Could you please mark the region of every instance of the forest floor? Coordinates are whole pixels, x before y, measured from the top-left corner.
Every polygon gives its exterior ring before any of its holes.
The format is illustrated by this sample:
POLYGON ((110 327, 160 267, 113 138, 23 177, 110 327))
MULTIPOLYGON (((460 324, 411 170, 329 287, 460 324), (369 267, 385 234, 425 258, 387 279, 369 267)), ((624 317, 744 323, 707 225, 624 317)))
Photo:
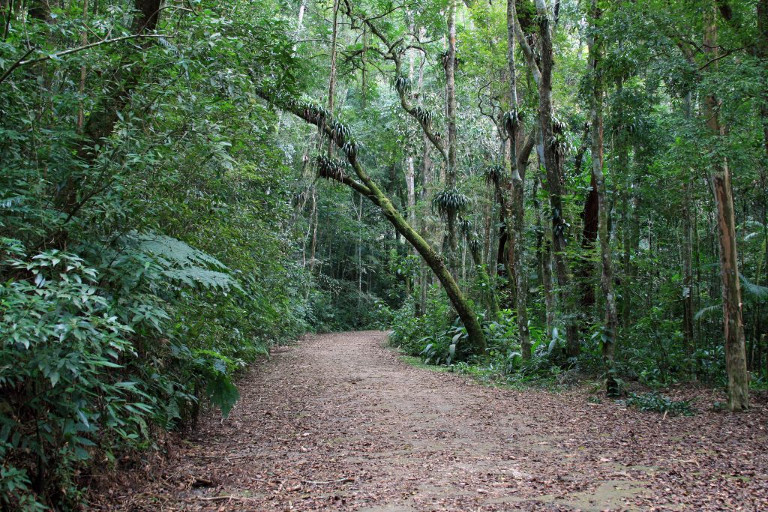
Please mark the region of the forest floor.
POLYGON ((764 394, 755 397, 755 407, 748 413, 732 415, 711 410, 712 401, 725 399, 709 390, 682 389, 679 396, 695 399, 700 414, 690 417, 675 417, 629 409, 611 400, 589 403, 590 393, 583 387, 559 393, 486 387, 464 376, 413 367, 403 362, 397 352, 387 347, 384 332, 356 332, 311 336, 292 346, 279 348, 271 359, 255 366, 240 383, 241 400, 226 420, 209 413, 191 438, 170 443, 167 456, 146 462, 147 467, 119 475, 93 499, 92 507, 102 510, 157 511, 239 510, 260 511, 305 510, 350 510, 374 512, 542 510, 768 510, 768 411, 764 394))

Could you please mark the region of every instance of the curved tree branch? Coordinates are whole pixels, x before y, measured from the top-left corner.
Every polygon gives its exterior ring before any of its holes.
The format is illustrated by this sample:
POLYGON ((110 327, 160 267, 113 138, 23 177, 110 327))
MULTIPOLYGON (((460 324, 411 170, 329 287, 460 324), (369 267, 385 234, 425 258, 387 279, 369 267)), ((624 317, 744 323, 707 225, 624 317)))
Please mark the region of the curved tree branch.
MULTIPOLYGON (((344 0, 344 6, 345 14, 351 18, 355 17, 367 26, 386 48, 386 52, 378 51, 385 59, 394 63, 396 77, 402 76, 402 54, 409 49, 415 49, 424 52, 423 48, 419 45, 410 44, 403 46, 405 40, 401 38, 394 42, 390 41, 377 25, 372 22, 373 19, 355 15, 349 0, 344 0)), ((395 87, 402 107, 408 114, 418 122, 424 133, 446 162, 448 158, 448 154, 442 139, 438 133, 434 131, 429 121, 422 115, 420 116, 417 108, 411 104, 405 88, 395 87)))

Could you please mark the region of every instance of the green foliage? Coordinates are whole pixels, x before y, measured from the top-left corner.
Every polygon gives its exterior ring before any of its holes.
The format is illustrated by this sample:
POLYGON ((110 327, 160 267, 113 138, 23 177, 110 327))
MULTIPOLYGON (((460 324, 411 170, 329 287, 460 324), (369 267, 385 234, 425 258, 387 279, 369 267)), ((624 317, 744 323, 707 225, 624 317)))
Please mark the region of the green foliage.
POLYGON ((425 364, 443 365, 449 365, 454 361, 466 360, 467 355, 463 343, 467 338, 466 329, 456 320, 449 324, 449 309, 445 300, 437 299, 433 290, 432 298, 434 307, 428 308, 429 314, 419 317, 414 316, 414 302, 410 301, 393 315, 393 331, 389 338, 393 345, 400 347, 406 354, 419 356, 425 364))
POLYGON ((239 394, 232 380, 235 371, 238 365, 230 359, 213 350, 194 350, 193 368, 198 376, 196 380, 205 384, 205 395, 210 401, 221 409, 222 414, 225 419, 239 398, 239 394))
POLYGON ((447 216, 452 212, 457 213, 464 211, 469 206, 469 198, 460 192, 455 188, 451 189, 447 189, 437 193, 433 199, 433 207, 440 215, 447 216))
MULTIPOLYGON (((0 388, 4 391, 0 406, 0 443, 5 460, 12 463, 3 467, 3 495, 7 506, 35 502, 29 484, 34 479, 36 492, 55 495, 62 490, 55 483, 69 480, 75 467, 91 458, 95 450, 110 452, 124 446, 135 446, 148 436, 147 423, 154 412, 155 399, 146 393, 146 386, 125 374, 125 363, 136 356, 130 339, 136 329, 122 322, 98 283, 99 274, 76 255, 56 250, 47 251, 28 258, 19 251, 18 242, 6 240, 0 251, 12 254, 2 265, 6 271, 27 278, 9 280, 0 287, 0 329, 4 334, 0 355, 0 388)), ((135 323, 142 323, 152 314, 162 318, 164 314, 147 304, 145 319, 137 319, 135 323)))
MULTIPOLYGON (((268 353, 270 347, 309 328, 301 313, 308 274, 292 260, 298 237, 289 222, 293 181, 272 128, 277 116, 257 102, 251 74, 268 77, 268 84, 291 94, 303 78, 276 1, 247 5, 236 0, 228 3, 194 2, 186 9, 161 9, 157 32, 174 36, 102 45, 10 72, 0 85, 0 368, 0 508, 73 510, 83 501, 78 475, 119 463, 122 451, 151 448, 158 428, 176 429, 191 425, 207 403, 228 414, 238 397, 234 381, 244 365, 268 353), (81 68, 87 72, 81 93, 81 68)), ((3 11, 5 36, 0 45, 0 76, 31 47, 30 59, 80 45, 83 34, 93 41, 132 33, 133 1, 92 4, 86 20, 79 2, 56 3, 55 22, 28 16, 24 3, 3 11)))
POLYGON ((629 407, 634 407, 641 411, 647 411, 668 414, 672 416, 682 415, 685 416, 691 416, 695 415, 697 411, 692 405, 690 401, 685 400, 679 401, 674 401, 665 396, 655 392, 638 395, 633 393, 623 402, 629 407))
MULTIPOLYGON (((562 2, 554 31, 555 59, 552 98, 556 111, 554 140, 566 170, 562 211, 549 211, 546 178, 531 157, 523 185, 524 230, 519 239, 529 289, 518 291, 509 276, 485 276, 496 263, 502 214, 509 215, 491 184, 503 185, 508 168, 501 143, 510 127, 527 137, 538 112, 536 84, 520 50, 516 56, 519 106, 510 106, 505 2, 458 2, 457 187, 445 190, 443 150, 425 151, 424 126, 446 147, 444 48, 446 2, 419 2, 404 10, 378 0, 355 1, 353 19, 339 30, 338 97, 332 113, 326 102, 329 78, 321 50, 330 32, 324 9, 308 9, 303 25, 296 25, 296 5, 286 1, 201 0, 160 8, 155 38, 124 40, 62 55, 62 50, 135 32, 135 1, 92 2, 87 18, 80 2, 5 2, 0 27, 0 300, 0 504, 7 509, 75 508, 79 503, 77 472, 105 460, 117 465, 120 450, 151 448, 153 429, 191 425, 208 403, 228 414, 237 400, 237 373, 276 344, 304 331, 393 327, 392 343, 428 362, 508 383, 557 382, 572 371, 605 376, 602 294, 591 303, 585 291, 598 288, 599 263, 590 242, 579 240, 593 157, 589 148, 590 86, 601 77, 605 86, 605 175, 620 327, 612 373, 657 388, 691 377, 725 385, 717 232, 708 178, 713 162, 727 161, 733 172, 744 317, 753 383, 765 382, 766 269, 765 64, 754 43, 760 37, 751 2, 733 2, 734 21, 718 20, 718 58, 702 51, 704 4, 694 2, 672 11, 660 1, 603 2, 600 23, 585 23, 586 3, 562 2), (343 157, 355 157, 433 248, 442 245, 446 217, 465 237, 446 261, 471 299, 486 305, 490 293, 498 293, 502 313, 483 322, 489 352, 475 361, 465 351, 465 334, 444 296, 419 261, 373 205, 334 183, 353 174, 343 157), (548 280, 553 215, 569 240, 565 258, 578 279, 567 290, 548 280), (518 293, 528 293, 532 358, 524 362, 512 303, 518 293), (264 96, 325 127, 339 147, 330 159, 327 137, 263 103, 264 96), (716 136, 707 130, 703 100, 715 95, 724 132, 716 136), (595 73, 589 70, 583 40, 600 37, 605 55, 595 73), (563 324, 578 322, 580 356, 565 357, 563 324), (693 340, 682 329, 683 299, 693 298, 693 340), (28 9, 50 3, 53 16, 31 16, 28 9), (378 34, 363 28, 362 18, 376 25, 378 34), (690 254, 690 276, 682 273, 686 254, 690 254), (23 58, 44 60, 11 68, 23 58), (581 307, 559 300, 569 294, 581 307), (402 110, 401 95, 413 108, 402 110), (413 172, 413 189, 404 185, 413 172)), ((534 2, 517 2, 520 27, 536 41, 539 28, 534 2)), ((638 407, 675 408, 661 398, 632 397, 638 407)))
POLYGON ((429 290, 428 306, 424 315, 416 317, 415 310, 415 301, 411 298, 399 309, 394 312, 392 322, 392 332, 389 338, 392 344, 402 349, 406 354, 428 357, 437 364, 445 360, 448 356, 449 347, 455 334, 447 335, 453 326, 448 303, 438 288, 434 287, 429 290), (425 351, 431 345, 430 349, 425 351))

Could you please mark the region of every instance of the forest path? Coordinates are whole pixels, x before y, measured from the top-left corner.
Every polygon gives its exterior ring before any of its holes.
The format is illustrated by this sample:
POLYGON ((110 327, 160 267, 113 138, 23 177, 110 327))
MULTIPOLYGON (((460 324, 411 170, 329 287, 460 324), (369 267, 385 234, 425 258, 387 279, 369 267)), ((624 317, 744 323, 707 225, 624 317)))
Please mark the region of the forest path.
POLYGON ((766 418, 765 407, 744 415, 705 413, 687 419, 626 410, 611 401, 593 405, 582 390, 558 394, 484 387, 465 377, 413 367, 401 361, 396 352, 385 347, 385 332, 352 332, 308 337, 294 346, 280 348, 271 360, 257 366, 240 382, 241 399, 225 422, 210 414, 190 441, 182 445, 142 488, 115 492, 106 508, 125 510, 335 510, 384 511, 609 510, 690 509, 768 510, 766 418))

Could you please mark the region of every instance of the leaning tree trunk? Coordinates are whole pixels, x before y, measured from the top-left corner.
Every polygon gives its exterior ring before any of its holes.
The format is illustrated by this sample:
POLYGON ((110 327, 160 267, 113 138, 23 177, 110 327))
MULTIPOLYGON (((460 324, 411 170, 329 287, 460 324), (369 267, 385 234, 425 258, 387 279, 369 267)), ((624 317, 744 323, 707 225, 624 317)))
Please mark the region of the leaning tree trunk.
POLYGON ((398 232, 415 248, 442 284, 453 306, 463 323, 467 331, 469 344, 473 354, 483 356, 486 348, 484 334, 475 312, 469 302, 464 296, 455 280, 442 259, 432 248, 407 222, 397 210, 391 202, 367 175, 356 157, 348 157, 350 163, 358 176, 363 182, 370 192, 366 196, 375 204, 381 208, 383 214, 393 225, 398 232))
MULTIPOLYGON (((749 405, 748 389, 749 383, 746 361, 744 326, 743 326, 735 226, 735 218, 729 165, 726 158, 714 158, 710 177, 717 207, 717 224, 720 253, 720 266, 723 306, 726 367, 728 378, 728 394, 729 406, 732 411, 746 410, 749 405)), ((724 130, 719 121, 719 103, 714 94, 710 93, 705 98, 704 113, 715 144, 721 143, 724 130)), ((714 15, 709 15, 705 22, 704 51, 710 59, 717 59, 717 27, 714 15)))
POLYGON ((275 102, 295 115, 316 126, 340 148, 344 151, 349 164, 360 181, 354 179, 346 174, 343 166, 326 157, 319 164, 321 176, 337 181, 351 188, 368 199, 379 207, 382 213, 402 236, 414 247, 442 284, 451 302, 467 331, 469 350, 473 354, 484 358, 486 346, 483 330, 471 304, 463 294, 442 258, 418 232, 413 229, 387 196, 368 175, 357 158, 359 145, 341 130, 338 123, 327 115, 327 111, 292 100, 282 100, 262 90, 256 92, 267 101, 275 102))

